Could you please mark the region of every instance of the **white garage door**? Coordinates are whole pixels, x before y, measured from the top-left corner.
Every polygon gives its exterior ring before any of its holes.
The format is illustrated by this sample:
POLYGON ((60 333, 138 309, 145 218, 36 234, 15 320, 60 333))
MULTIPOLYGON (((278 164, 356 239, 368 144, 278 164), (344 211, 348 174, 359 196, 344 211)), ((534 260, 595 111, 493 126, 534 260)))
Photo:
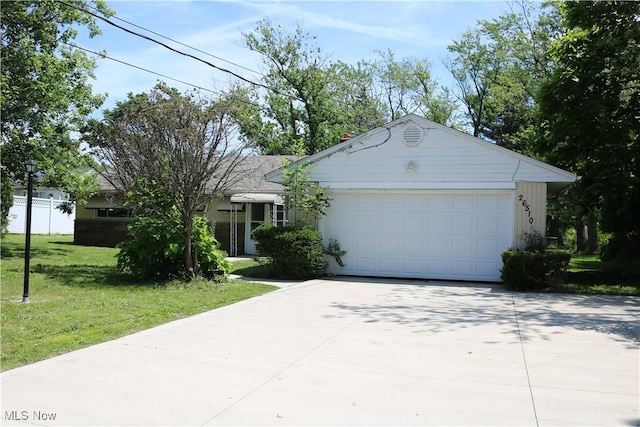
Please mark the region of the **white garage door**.
POLYGON ((343 249, 348 252, 344 259, 346 267, 338 267, 332 264, 331 272, 346 275, 491 281, 500 281, 501 253, 511 245, 513 224, 512 219, 512 193, 507 191, 457 192, 339 192, 331 192, 332 201, 321 227, 325 242, 332 238, 337 239, 343 249))

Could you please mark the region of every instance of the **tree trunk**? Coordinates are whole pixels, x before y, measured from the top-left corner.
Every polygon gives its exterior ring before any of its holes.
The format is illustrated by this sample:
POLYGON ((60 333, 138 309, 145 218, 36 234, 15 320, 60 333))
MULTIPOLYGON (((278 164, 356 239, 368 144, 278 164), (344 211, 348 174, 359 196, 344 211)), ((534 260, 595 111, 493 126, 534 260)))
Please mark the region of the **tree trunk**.
POLYGON ((562 221, 556 217, 549 217, 549 232, 551 237, 556 237, 556 244, 558 248, 562 248, 564 245, 564 225, 562 221))
POLYGON ((586 252, 589 254, 593 254, 597 252, 598 248, 598 238, 597 221, 595 215, 592 213, 590 213, 587 218, 587 243, 586 252))
POLYGON ((586 251, 587 247, 587 239, 588 239, 587 235, 586 224, 580 219, 576 224, 575 228, 576 228, 576 252, 582 252, 586 251))
POLYGON ((192 221, 186 220, 184 221, 185 235, 185 247, 184 254, 185 268, 185 272, 191 277, 195 277, 197 272, 194 266, 192 255, 192 247, 191 243, 192 237, 192 221))

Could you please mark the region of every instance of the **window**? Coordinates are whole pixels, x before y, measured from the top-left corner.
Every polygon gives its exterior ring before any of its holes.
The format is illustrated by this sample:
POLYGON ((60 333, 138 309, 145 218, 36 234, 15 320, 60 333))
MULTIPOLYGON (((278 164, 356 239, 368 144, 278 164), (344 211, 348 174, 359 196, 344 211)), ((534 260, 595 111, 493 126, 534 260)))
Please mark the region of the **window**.
POLYGON ((98 208, 97 211, 97 218, 131 218, 131 209, 111 208, 98 208))

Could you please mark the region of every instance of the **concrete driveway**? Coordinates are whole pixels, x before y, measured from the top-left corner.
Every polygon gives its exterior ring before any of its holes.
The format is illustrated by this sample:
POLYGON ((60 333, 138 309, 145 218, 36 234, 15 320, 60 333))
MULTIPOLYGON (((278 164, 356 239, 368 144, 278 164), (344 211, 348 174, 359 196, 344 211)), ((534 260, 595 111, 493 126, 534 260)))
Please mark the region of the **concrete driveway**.
POLYGON ((339 278, 334 280, 314 280, 285 287, 269 294, 1 374, 3 425, 352 425, 639 425, 639 298, 510 293, 495 285, 339 278))

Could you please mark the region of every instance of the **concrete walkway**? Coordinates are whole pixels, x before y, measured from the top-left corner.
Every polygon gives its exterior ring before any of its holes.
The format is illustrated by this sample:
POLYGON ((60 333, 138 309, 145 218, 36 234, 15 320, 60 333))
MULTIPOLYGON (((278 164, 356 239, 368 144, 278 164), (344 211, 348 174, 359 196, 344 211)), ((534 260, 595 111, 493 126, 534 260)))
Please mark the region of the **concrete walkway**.
POLYGON ((99 345, 2 373, 2 425, 119 425, 500 425, 549 426, 565 425, 624 426, 639 425, 639 298, 509 293, 499 286, 411 281, 341 279, 315 280, 291 285, 268 294, 99 345))

